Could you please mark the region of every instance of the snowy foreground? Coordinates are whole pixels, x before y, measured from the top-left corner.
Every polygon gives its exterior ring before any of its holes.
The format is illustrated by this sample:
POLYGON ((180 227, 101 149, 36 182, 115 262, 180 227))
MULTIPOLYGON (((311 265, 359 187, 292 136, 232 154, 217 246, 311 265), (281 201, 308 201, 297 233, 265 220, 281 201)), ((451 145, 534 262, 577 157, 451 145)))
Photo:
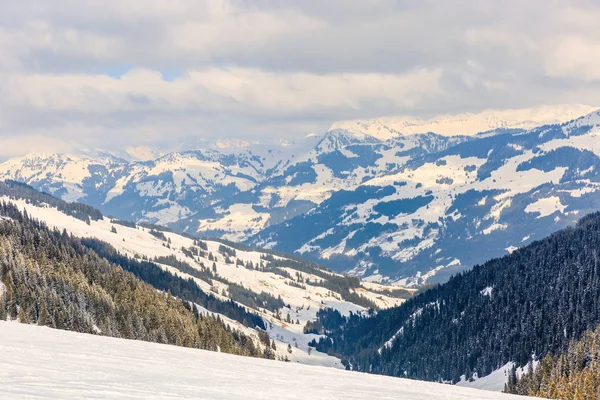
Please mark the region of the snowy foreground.
POLYGON ((3 399, 34 399, 38 398, 85 399, 276 399, 381 399, 448 400, 471 399, 516 399, 521 397, 438 384, 356 373, 327 368, 255 359, 164 345, 95 336, 9 322, 0 322, 0 392, 3 399))

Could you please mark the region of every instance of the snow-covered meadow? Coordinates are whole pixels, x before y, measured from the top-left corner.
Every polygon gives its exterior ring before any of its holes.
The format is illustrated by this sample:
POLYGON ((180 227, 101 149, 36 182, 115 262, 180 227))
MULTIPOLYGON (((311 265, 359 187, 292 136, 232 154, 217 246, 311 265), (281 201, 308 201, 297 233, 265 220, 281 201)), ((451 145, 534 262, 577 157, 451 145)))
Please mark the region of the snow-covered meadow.
POLYGON ((223 400, 232 399, 366 399, 455 400, 470 399, 489 400, 516 399, 521 397, 480 390, 337 370, 332 368, 306 366, 298 364, 256 359, 165 345, 82 334, 10 322, 0 322, 0 398, 7 399, 217 399, 223 400))

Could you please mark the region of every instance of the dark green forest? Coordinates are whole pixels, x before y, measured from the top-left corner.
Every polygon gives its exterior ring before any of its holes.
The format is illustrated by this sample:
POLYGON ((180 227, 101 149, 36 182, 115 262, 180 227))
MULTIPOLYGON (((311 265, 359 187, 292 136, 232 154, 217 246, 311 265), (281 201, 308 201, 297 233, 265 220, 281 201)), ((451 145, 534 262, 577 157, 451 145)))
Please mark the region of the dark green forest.
POLYGON ((575 227, 563 230, 501 258, 495 259, 452 278, 446 283, 430 289, 410 299, 400 307, 379 311, 372 319, 353 315, 329 333, 329 337, 314 344, 317 349, 341 357, 349 368, 361 371, 435 381, 458 381, 463 374, 469 377, 475 372, 482 377, 510 361, 524 366, 533 355, 559 354, 567 350, 570 342, 581 338, 586 330, 594 328, 600 321, 600 213, 584 217, 575 227))

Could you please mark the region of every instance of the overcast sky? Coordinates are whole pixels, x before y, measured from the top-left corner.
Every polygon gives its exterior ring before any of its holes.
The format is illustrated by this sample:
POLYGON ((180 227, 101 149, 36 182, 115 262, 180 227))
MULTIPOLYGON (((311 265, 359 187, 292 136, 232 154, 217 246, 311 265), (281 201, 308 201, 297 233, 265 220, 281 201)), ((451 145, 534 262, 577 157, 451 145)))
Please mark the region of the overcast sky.
POLYGON ((65 151, 81 146, 92 148, 120 148, 125 146, 232 137, 267 141, 276 136, 289 139, 314 131, 325 131, 334 120, 396 115, 430 116, 435 114, 566 103, 600 104, 600 10, 599 1, 503 0, 380 1, 376 0, 215 1, 205 0, 0 0, 0 158, 32 151, 65 151))

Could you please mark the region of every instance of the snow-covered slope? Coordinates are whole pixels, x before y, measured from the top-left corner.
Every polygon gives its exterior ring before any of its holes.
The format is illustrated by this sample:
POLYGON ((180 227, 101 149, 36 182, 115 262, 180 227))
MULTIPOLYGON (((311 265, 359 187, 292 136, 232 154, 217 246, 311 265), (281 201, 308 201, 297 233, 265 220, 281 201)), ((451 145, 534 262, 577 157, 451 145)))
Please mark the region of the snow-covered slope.
POLYGON ((143 342, 95 336, 15 323, 0 322, 0 372, 1 397, 8 399, 151 399, 296 399, 300 398, 333 399, 398 398, 416 400, 455 400, 470 399, 489 400, 516 399, 520 397, 438 384, 356 373, 326 368, 232 356, 225 354, 143 342))
POLYGON ((180 220, 235 193, 252 190, 264 177, 268 170, 276 166, 284 156, 284 149, 262 148, 257 152, 244 148, 232 153, 232 149, 215 149, 169 153, 152 161, 130 162, 110 156, 93 157, 88 155, 32 154, 7 161, 0 166, 0 176, 24 182, 68 201, 81 201, 102 208, 104 212, 123 218, 131 218, 166 224, 180 220))
POLYGON ((334 123, 331 129, 342 129, 367 135, 383 140, 403 135, 432 132, 447 136, 464 135, 472 135, 495 130, 518 129, 530 129, 542 125, 564 123, 594 111, 598 108, 585 105, 559 105, 555 106, 544 106, 533 108, 505 110, 486 110, 479 113, 466 113, 455 115, 444 115, 436 116, 430 119, 424 119, 412 117, 392 117, 363 120, 342 121, 334 123))
POLYGON ((509 362, 486 376, 482 377, 478 377, 476 373, 473 376, 471 380, 466 380, 464 375, 461 380, 462 381, 457 382, 455 386, 465 387, 483 390, 498 391, 503 391, 506 383, 508 383, 510 371, 516 367, 515 374, 519 380, 522 376, 529 373, 532 366, 536 371, 540 363, 539 359, 534 361, 527 364, 523 367, 517 367, 515 362, 509 362))
MULTIPOLYGON (((344 295, 322 283, 330 276, 340 276, 329 272, 312 269, 298 270, 298 263, 278 256, 273 256, 281 262, 281 266, 262 271, 259 266, 267 267, 271 264, 268 258, 272 255, 259 251, 235 249, 216 241, 203 241, 204 249, 194 244, 195 240, 170 232, 161 232, 165 239, 152 234, 152 230, 144 227, 129 227, 114 223, 108 218, 87 223, 48 206, 36 206, 24 200, 0 196, 0 201, 11 202, 30 216, 46 223, 49 227, 67 231, 77 237, 85 238, 92 237, 112 245, 116 250, 131 257, 153 260, 157 257, 174 257, 199 272, 211 271, 219 275, 219 280, 206 278, 202 275, 190 275, 173 265, 156 262, 162 269, 187 279, 193 279, 201 289, 221 299, 237 299, 231 296, 232 284, 240 285, 254 293, 266 293, 275 298, 281 298, 284 305, 276 311, 257 306, 253 307, 239 303, 267 321, 267 332, 276 345, 277 356, 306 364, 343 368, 339 360, 308 348, 308 343, 319 336, 315 334, 304 334, 303 329, 307 322, 315 320, 318 310, 330 307, 345 315, 365 312, 365 307, 344 299, 344 295), (191 257, 189 250, 199 253, 191 257), (247 267, 251 262, 255 268, 247 267), (288 344, 293 348, 288 351, 288 344)), ((401 304, 403 300, 380 293, 393 287, 369 283, 351 290, 381 308, 386 308, 401 304)), ((220 316, 233 326, 258 340, 258 332, 226 317, 220 316)))

